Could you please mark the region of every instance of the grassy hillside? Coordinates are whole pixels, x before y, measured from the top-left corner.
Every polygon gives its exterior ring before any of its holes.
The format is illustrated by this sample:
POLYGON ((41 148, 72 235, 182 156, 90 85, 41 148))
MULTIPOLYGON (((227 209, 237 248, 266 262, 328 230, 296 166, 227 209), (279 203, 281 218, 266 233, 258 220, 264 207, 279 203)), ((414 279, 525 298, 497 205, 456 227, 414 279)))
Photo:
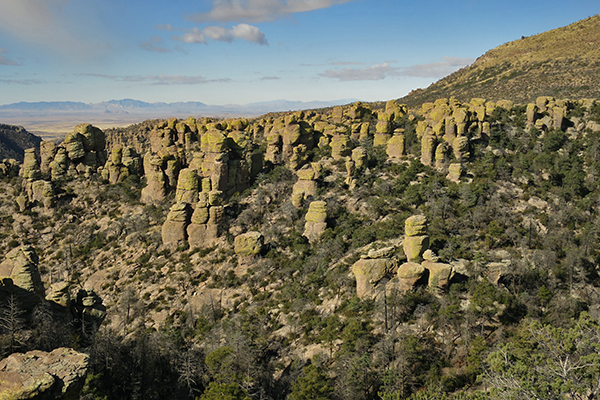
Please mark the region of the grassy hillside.
POLYGON ((490 100, 508 99, 520 103, 530 102, 539 96, 552 96, 571 99, 596 98, 600 95, 600 16, 597 15, 567 26, 507 43, 489 51, 477 59, 475 63, 437 82, 426 89, 419 90, 400 100, 412 107, 417 107, 424 102, 431 102, 438 98, 452 97, 465 102, 473 98, 484 98, 490 100))

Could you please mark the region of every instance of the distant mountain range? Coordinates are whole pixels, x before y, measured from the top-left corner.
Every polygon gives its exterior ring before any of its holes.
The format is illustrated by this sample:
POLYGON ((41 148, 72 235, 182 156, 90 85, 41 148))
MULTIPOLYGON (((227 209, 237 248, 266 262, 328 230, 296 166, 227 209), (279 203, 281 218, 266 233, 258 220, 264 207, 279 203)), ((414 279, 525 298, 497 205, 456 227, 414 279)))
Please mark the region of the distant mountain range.
POLYGON ((29 131, 38 134, 47 139, 61 137, 76 125, 83 122, 90 123, 102 128, 127 126, 147 119, 168 118, 172 117, 185 118, 190 116, 201 117, 256 117, 271 112, 278 112, 322 108, 351 103, 357 99, 347 99, 328 101, 313 101, 309 102, 282 100, 244 104, 210 105, 200 102, 175 102, 171 103, 159 102, 151 103, 133 99, 123 99, 94 103, 89 103, 66 101, 40 102, 22 102, 0 105, 0 123, 24 126, 29 131))
POLYGON ((419 107, 422 103, 434 101, 439 98, 453 97, 460 101, 468 101, 472 98, 483 98, 494 101, 502 99, 510 100, 523 104, 533 101, 539 96, 552 96, 565 99, 600 98, 600 14, 567 26, 510 42, 492 49, 477 59, 475 63, 456 72, 421 90, 416 90, 400 100, 412 107, 419 107))
POLYGON ((172 103, 158 102, 152 103, 131 99, 122 99, 96 103, 89 103, 65 101, 45 102, 21 102, 4 105, 0 105, 0 117, 11 116, 16 112, 61 112, 76 113, 80 112, 107 113, 146 114, 149 112, 159 114, 167 113, 171 116, 179 116, 172 113, 185 113, 186 115, 201 114, 205 116, 210 116, 224 114, 232 114, 244 116, 258 115, 270 112, 289 111, 303 109, 320 108, 346 104, 356 101, 356 99, 347 99, 331 101, 314 101, 310 102, 279 100, 241 105, 234 104, 220 105, 210 105, 200 102, 176 102, 172 103))

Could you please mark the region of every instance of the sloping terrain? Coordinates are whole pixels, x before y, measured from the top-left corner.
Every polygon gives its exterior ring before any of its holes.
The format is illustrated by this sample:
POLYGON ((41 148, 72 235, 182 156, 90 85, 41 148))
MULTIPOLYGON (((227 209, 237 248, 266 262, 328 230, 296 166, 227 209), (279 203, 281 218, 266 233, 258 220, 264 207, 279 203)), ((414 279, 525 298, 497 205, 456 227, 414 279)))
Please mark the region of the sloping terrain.
POLYGON ((26 131, 23 127, 10 125, 0 124, 0 159, 14 159, 22 162, 25 149, 36 147, 39 148, 39 145, 42 139, 41 138, 26 131))
POLYGON ((600 95, 600 14, 570 25, 507 43, 489 51, 477 59, 475 63, 456 72, 424 89, 415 91, 400 100, 412 107, 441 98, 453 97, 461 101, 468 101, 472 98, 484 98, 490 100, 509 99, 522 104, 533 101, 540 96, 552 96, 571 99, 596 98, 600 95))

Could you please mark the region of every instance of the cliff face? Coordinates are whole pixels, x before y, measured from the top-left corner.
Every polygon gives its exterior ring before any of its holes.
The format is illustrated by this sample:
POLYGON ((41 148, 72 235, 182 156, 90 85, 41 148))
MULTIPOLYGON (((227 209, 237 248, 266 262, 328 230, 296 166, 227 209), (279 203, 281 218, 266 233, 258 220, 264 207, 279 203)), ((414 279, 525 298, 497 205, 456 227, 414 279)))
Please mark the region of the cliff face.
POLYGON ((412 107, 441 98, 453 97, 461 101, 468 101, 472 98, 485 98, 489 100, 509 99, 519 103, 533 102, 539 96, 552 96, 571 99, 594 98, 600 97, 600 76, 597 72, 600 67, 600 16, 596 15, 568 26, 509 42, 489 51, 477 59, 475 63, 458 71, 422 90, 417 90, 400 100, 412 107))

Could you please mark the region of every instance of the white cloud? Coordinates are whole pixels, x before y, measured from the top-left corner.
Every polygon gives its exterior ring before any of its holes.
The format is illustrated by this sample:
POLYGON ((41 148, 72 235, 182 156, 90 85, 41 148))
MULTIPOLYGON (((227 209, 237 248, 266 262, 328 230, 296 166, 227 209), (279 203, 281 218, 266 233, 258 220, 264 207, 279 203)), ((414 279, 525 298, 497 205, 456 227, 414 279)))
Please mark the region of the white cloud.
POLYGON ((241 24, 234 26, 230 29, 220 26, 210 26, 200 30, 199 28, 195 27, 190 31, 181 36, 175 37, 173 39, 187 43, 198 43, 207 44, 207 39, 223 41, 230 43, 234 41, 234 39, 241 39, 260 44, 261 45, 268 45, 268 43, 263 32, 260 31, 257 27, 242 23, 241 24))
POLYGON ((230 43, 234 41, 234 36, 232 30, 226 28, 221 26, 208 26, 203 31, 204 35, 210 39, 214 40, 223 41, 230 43))
POLYGON ((204 31, 200 31, 199 28, 195 27, 191 31, 179 37, 173 37, 174 40, 179 40, 185 43, 200 43, 205 44, 207 43, 203 32, 204 31))
POLYGON ((399 75, 399 68, 391 67, 388 62, 383 64, 375 65, 369 67, 356 69, 350 68, 346 68, 339 70, 327 70, 319 76, 337 79, 343 81, 382 80, 389 76, 395 76, 399 75))
POLYGON ((296 13, 307 12, 331 7, 335 5, 346 3, 356 0, 214 0, 213 7, 209 12, 203 13, 196 13, 187 17, 191 21, 199 23, 212 22, 222 22, 242 21, 257 22, 270 21, 296 13))
POLYGON ((464 67, 476 61, 472 58, 448 57, 443 57, 442 61, 426 64, 415 65, 402 70, 402 75, 406 76, 421 77, 442 78, 454 72, 463 67, 464 67))
POLYGON ((249 41, 257 43, 261 45, 268 45, 268 43, 263 32, 260 31, 259 28, 243 23, 233 26, 232 32, 234 37, 249 41))

